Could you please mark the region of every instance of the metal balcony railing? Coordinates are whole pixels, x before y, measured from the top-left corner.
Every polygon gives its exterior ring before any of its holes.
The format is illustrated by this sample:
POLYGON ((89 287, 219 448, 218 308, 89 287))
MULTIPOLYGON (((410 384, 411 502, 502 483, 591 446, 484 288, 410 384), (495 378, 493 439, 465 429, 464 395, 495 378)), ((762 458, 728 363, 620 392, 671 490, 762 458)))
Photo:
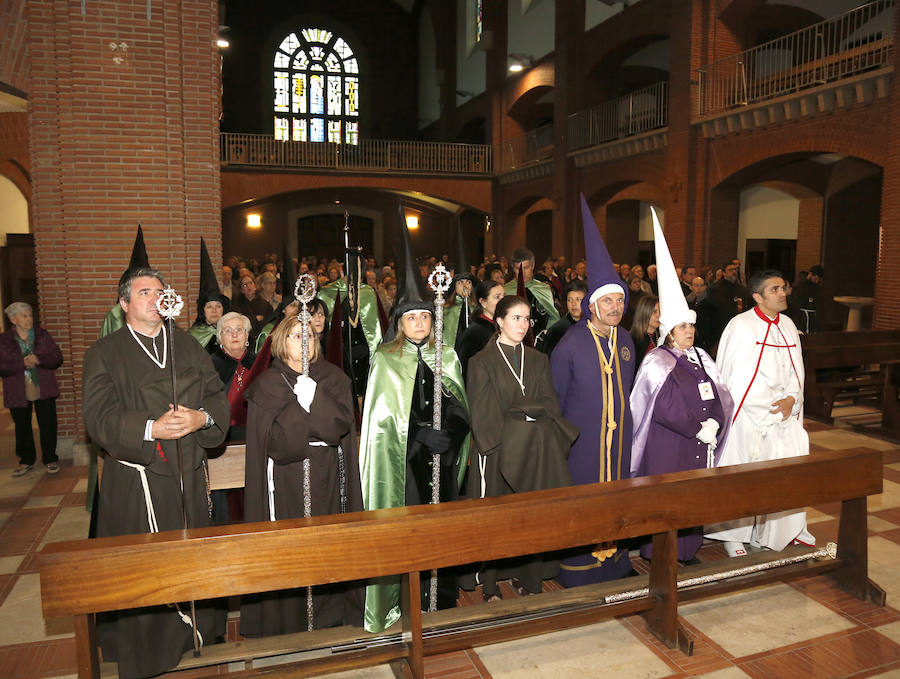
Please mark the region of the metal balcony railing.
POLYGON ((573 151, 655 129, 665 127, 668 123, 668 82, 662 81, 568 117, 568 151, 573 151))
POLYGON ((858 8, 703 67, 697 70, 698 94, 698 115, 704 116, 793 93, 891 64, 893 55, 893 17, 896 0, 876 0, 858 8))
POLYGON ((258 166, 305 169, 309 168, 342 170, 407 172, 429 174, 492 174, 492 150, 490 146, 482 145, 385 140, 362 140, 356 145, 314 142, 280 141, 271 136, 230 133, 220 133, 220 160, 223 165, 258 166))
POLYGON ((510 171, 551 159, 553 152, 553 125, 549 124, 534 129, 522 135, 503 140, 500 146, 500 172, 510 171))

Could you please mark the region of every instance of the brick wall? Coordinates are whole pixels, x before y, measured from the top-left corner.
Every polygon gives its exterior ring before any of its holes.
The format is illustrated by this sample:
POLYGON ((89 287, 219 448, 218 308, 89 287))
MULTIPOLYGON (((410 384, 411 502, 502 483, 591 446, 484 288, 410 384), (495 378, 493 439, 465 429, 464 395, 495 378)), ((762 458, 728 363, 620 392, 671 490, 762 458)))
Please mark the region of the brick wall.
POLYGON ((28 89, 28 51, 25 16, 25 10, 26 0, 1 0, 0 5, 0 83, 25 93, 28 89))
MULTIPOLYGON (((218 94, 217 5, 211 0, 179 0, 149 5, 139 0, 90 0, 83 16, 80 4, 61 0, 30 0, 26 6, 31 64, 29 91, 32 180, 32 229, 35 236, 40 297, 44 324, 62 346, 66 360, 59 372, 62 394, 59 405, 61 439, 84 440, 80 398, 81 363, 84 351, 96 339, 103 317, 116 299, 115 285, 128 260, 137 224, 142 222, 150 261, 192 306, 198 290, 199 237, 205 237, 213 262, 221 258, 220 199, 217 129, 218 94)), ((188 325, 190 314, 183 314, 181 325, 188 325)))

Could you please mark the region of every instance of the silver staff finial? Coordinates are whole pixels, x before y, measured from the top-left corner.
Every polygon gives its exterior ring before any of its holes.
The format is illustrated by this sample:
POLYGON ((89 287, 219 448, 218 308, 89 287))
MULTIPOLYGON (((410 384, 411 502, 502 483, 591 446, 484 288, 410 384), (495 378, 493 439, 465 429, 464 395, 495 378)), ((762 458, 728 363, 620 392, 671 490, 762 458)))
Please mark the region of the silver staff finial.
POLYGON ((182 298, 176 293, 174 289, 170 287, 166 287, 156 301, 156 307, 161 317, 167 320, 171 320, 179 316, 184 305, 182 298))

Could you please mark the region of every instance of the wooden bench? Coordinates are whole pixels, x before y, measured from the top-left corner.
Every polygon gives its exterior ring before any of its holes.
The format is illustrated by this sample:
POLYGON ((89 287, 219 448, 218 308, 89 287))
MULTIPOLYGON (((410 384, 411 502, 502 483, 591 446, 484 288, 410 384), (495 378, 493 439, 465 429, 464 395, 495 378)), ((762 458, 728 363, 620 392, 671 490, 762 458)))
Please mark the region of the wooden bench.
MULTIPOLYGON (((359 628, 347 627, 206 647, 200 659, 186 653, 179 670, 319 648, 318 657, 281 667, 279 677, 295 671, 309 675, 389 662, 408 676, 423 677, 423 656, 581 625, 615 616, 644 612, 651 632, 669 646, 691 653, 693 642, 678 621, 677 602, 776 580, 827 572, 839 586, 859 598, 884 604, 884 592, 867 579, 866 497, 882 491, 882 460, 880 452, 856 448, 779 461, 663 475, 492 498, 343 515, 48 544, 38 556, 44 617, 74 615, 79 679, 101 676, 92 614, 99 612, 402 574, 402 620, 376 640, 359 628), (421 571, 652 534, 654 554, 649 575, 569 590, 424 614, 419 609, 421 571), (677 577, 708 574, 722 567, 722 562, 678 569, 676 547, 677 529, 841 500, 838 559, 806 562, 680 590, 677 577), (612 593, 648 587, 650 593, 610 604, 612 593), (510 526, 528 526, 528 530, 511 530, 510 526)), ((757 563, 786 553, 761 553, 724 562, 727 567, 757 563)), ((270 667, 244 671, 239 676, 272 672, 270 667)))
POLYGON ((831 413, 834 403, 838 398, 850 399, 855 403, 870 402, 881 408, 884 402, 885 389, 888 384, 886 366, 900 360, 900 339, 889 336, 876 337, 874 342, 866 343, 863 336, 871 333, 821 333, 833 336, 833 342, 828 344, 819 339, 807 341, 805 336, 802 341, 805 372, 804 403, 805 415, 829 423, 833 421, 831 413))

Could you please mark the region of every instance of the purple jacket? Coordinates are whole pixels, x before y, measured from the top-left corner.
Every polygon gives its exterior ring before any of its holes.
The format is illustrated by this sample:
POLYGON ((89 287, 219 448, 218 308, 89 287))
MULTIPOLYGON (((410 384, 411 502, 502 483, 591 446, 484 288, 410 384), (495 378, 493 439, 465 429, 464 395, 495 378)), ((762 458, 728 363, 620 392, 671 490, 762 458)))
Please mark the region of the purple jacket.
MULTIPOLYGON (((6 408, 26 407, 27 403, 25 392, 25 369, 24 358, 17 342, 15 327, 0 335, 0 374, 3 384, 4 404, 6 408)), ((59 396, 59 389, 54 371, 62 365, 63 357, 59 347, 47 331, 35 325, 34 329, 35 339, 34 353, 40 361, 37 368, 41 400, 59 396)))

